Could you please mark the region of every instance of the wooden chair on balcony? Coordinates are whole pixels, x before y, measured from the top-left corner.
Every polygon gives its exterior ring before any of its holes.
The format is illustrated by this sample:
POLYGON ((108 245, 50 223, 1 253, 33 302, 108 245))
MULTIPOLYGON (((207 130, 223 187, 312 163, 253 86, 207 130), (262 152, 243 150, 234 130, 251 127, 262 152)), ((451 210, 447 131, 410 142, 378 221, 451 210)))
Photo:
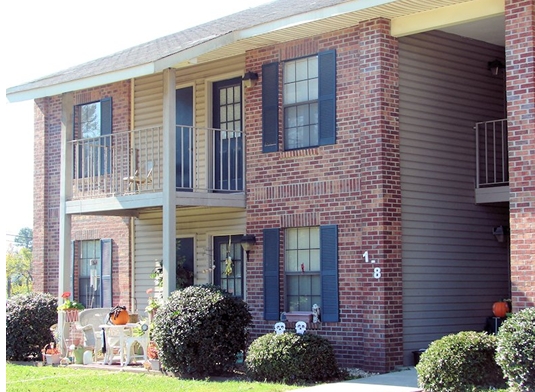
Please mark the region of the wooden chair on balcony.
POLYGON ((139 174, 139 170, 136 170, 132 176, 127 177, 123 178, 123 180, 128 182, 128 187, 133 191, 140 191, 143 185, 148 184, 152 184, 153 168, 149 168, 151 169, 147 172, 146 176, 142 176, 139 174))

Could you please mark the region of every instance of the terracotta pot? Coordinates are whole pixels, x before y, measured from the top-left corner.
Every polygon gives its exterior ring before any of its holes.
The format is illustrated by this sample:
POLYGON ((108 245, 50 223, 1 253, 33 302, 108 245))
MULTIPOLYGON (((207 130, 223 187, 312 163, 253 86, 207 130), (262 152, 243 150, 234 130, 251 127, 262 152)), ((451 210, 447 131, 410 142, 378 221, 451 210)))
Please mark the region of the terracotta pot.
POLYGON ((74 322, 78 321, 79 315, 79 310, 75 309, 68 309, 64 311, 65 313, 65 321, 68 322, 74 322))
POLYGON ((121 310, 117 315, 113 314, 110 315, 110 321, 115 325, 124 325, 128 323, 129 321, 129 314, 127 310, 121 310))

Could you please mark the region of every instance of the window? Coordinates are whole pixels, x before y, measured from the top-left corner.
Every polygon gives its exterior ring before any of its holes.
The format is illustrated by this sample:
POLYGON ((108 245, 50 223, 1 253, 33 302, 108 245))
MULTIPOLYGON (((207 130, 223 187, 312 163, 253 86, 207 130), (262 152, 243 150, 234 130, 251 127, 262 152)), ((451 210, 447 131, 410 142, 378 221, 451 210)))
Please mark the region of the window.
POLYGON ((243 249, 240 242, 241 236, 221 236, 219 237, 214 237, 214 254, 215 260, 214 283, 234 296, 244 299, 243 284, 243 249))
MULTIPOLYGON (((289 150, 333 144, 336 142, 336 54, 334 50, 320 52, 314 56, 284 62, 282 80, 283 92, 282 96, 283 108, 284 149, 289 150)), ((264 153, 279 151, 279 63, 263 64, 262 71, 262 147, 264 153)))
POLYGON ((284 232, 284 268, 280 264, 280 228, 263 229, 263 272, 264 294, 264 319, 269 320, 279 320, 281 311, 302 310, 311 311, 314 302, 321 306, 322 322, 337 322, 339 318, 338 265, 338 237, 336 224, 316 227, 287 228, 284 232), (284 272, 285 284, 281 283, 280 272, 281 268, 284 272), (285 300, 284 306, 280 307, 280 299, 283 292, 285 300))
POLYGON ((111 272, 112 267, 111 250, 111 239, 104 239, 102 240, 92 240, 80 241, 77 243, 78 251, 78 294, 79 300, 87 308, 108 307, 112 307, 111 272))
POLYGON ((84 140, 80 144, 77 153, 78 157, 77 162, 78 166, 77 170, 79 178, 98 176, 111 171, 111 137, 112 123, 111 112, 112 108, 111 103, 111 98, 107 98, 100 101, 82 104, 75 107, 74 114, 74 138, 84 140))
POLYGON ((284 254, 286 285, 286 304, 285 309, 288 311, 312 311, 312 304, 318 304, 321 308, 321 276, 320 253, 320 242, 319 227, 303 227, 297 228, 285 229, 285 254, 284 254))
POLYGON ((318 119, 318 57, 314 56, 285 63, 283 73, 284 134, 284 145, 286 150, 317 146, 319 145, 318 119))

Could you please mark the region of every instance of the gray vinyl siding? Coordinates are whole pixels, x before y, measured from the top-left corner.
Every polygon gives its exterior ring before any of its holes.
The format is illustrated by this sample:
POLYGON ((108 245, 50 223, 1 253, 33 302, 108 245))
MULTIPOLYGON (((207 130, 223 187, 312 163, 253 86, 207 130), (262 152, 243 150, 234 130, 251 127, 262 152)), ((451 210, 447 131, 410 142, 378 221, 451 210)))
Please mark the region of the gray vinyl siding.
POLYGON ((508 205, 475 205, 474 195, 475 160, 474 155, 474 122, 504 117, 503 106, 502 79, 490 76, 486 63, 496 58, 503 58, 503 49, 480 42, 438 32, 432 32, 400 38, 400 140, 402 196, 404 363, 409 366, 413 363, 412 351, 427 347, 430 342, 450 333, 466 330, 483 330, 487 317, 492 315, 492 303, 508 295, 508 245, 498 243, 492 234, 492 227, 500 225, 508 225, 508 205))
MULTIPOLYGON (((244 234, 246 225, 245 210, 229 208, 182 208, 177 210, 177 238, 194 237, 195 250, 194 261, 194 284, 211 283, 213 259, 212 252, 212 236, 244 234)), ((138 311, 142 316, 147 305, 148 296, 146 290, 154 287, 154 281, 149 277, 157 262, 162 259, 162 211, 143 212, 135 222, 134 273, 135 300, 138 311)))

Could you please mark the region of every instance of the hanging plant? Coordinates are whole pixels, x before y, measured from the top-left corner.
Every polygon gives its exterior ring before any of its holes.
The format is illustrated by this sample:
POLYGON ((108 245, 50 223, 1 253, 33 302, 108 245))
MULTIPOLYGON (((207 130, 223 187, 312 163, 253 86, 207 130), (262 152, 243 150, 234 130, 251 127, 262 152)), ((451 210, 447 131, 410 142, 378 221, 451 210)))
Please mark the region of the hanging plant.
POLYGON ((228 276, 232 274, 233 272, 233 268, 232 270, 233 264, 230 252, 231 246, 231 238, 229 235, 229 242, 227 248, 227 255, 225 261, 225 274, 228 276))

